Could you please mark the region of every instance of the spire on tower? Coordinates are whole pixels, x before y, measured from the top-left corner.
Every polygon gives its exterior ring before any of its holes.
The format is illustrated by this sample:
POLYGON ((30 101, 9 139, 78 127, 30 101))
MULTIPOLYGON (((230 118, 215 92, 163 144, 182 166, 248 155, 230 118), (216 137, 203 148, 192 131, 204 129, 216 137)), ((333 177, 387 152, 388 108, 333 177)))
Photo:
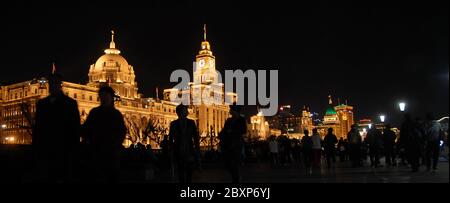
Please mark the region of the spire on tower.
POLYGON ((203 28, 204 34, 204 41, 208 40, 207 39, 207 30, 206 25, 205 23, 203 28))
POLYGON ((111 40, 109 48, 105 50, 105 53, 108 54, 120 54, 120 50, 116 49, 115 43, 114 41, 114 37, 115 33, 114 30, 111 30, 111 40))
POLYGON ((114 30, 111 30, 111 36, 110 49, 115 49, 114 36, 114 30))
POLYGON ((54 61, 52 64, 52 74, 55 74, 56 72, 56 67, 54 61))
POLYGON ((332 99, 331 95, 328 96, 329 102, 329 104, 332 105, 333 101, 332 103, 332 99))

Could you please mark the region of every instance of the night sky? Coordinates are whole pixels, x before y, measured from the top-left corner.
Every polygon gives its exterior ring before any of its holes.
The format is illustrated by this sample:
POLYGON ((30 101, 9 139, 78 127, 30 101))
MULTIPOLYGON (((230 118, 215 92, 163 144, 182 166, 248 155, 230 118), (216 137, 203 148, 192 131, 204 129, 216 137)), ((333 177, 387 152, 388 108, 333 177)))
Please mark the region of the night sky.
POLYGON ((279 69, 280 104, 291 104, 297 111, 305 104, 323 116, 327 103, 327 96, 331 94, 342 102, 347 99, 349 104, 355 107, 357 118, 375 117, 380 113, 386 114, 388 119, 397 116, 397 102, 404 99, 408 104, 408 108, 417 116, 422 116, 429 110, 440 116, 448 115, 449 64, 448 53, 449 38, 448 1, 434 2, 429 1, 400 3, 396 4, 375 2, 369 4, 351 3, 316 1, 312 3, 289 4, 276 1, 269 3, 254 2, 243 4, 238 1, 223 3, 161 3, 133 4, 122 1, 108 6, 98 3, 82 3, 66 5, 32 5, 24 3, 3 7, 0 13, 1 30, 0 34, 2 57, 0 82, 19 82, 48 74, 54 61, 66 81, 86 83, 89 66, 97 60, 109 44, 111 28, 116 32, 116 45, 135 70, 140 92, 149 97, 155 97, 155 87, 166 88, 176 85, 168 82, 172 71, 180 68, 192 71, 191 65, 200 47, 203 23, 208 24, 208 37, 217 60, 217 69, 222 72, 226 69, 279 69))

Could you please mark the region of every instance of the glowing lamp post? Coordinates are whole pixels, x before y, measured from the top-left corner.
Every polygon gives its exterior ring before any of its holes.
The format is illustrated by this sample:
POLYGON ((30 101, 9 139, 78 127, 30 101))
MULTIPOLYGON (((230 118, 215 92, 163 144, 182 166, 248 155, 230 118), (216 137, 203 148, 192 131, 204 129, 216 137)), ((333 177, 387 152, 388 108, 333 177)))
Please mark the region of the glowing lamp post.
POLYGON ((400 102, 399 105, 400 111, 403 112, 405 111, 406 107, 406 103, 404 102, 400 102))
POLYGON ((379 117, 381 122, 384 123, 385 121, 385 117, 386 119, 385 115, 380 115, 379 117))

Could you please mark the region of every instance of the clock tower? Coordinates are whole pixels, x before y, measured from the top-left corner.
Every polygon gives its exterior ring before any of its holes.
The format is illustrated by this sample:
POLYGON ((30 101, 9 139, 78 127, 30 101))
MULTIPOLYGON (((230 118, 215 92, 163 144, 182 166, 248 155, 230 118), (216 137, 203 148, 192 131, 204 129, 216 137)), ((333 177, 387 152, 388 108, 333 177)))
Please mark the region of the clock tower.
POLYGON ((194 84, 217 84, 218 82, 218 75, 216 71, 215 64, 215 57, 212 52, 211 49, 210 44, 207 40, 207 36, 206 23, 204 26, 204 39, 201 44, 201 48, 199 52, 196 56, 196 60, 194 68, 194 84))

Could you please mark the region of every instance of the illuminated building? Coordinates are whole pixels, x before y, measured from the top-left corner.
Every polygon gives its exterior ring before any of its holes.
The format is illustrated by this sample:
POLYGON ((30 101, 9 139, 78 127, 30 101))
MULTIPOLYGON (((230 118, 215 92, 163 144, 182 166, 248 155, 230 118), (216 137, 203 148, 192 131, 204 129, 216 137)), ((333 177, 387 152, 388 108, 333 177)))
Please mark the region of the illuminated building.
POLYGON ((347 104, 340 104, 337 106, 335 108, 339 121, 339 129, 338 129, 342 137, 343 135, 344 139, 346 137, 348 132, 351 130, 351 126, 354 124, 354 120, 353 107, 348 105, 347 104))
POLYGON ((205 145, 211 145, 211 141, 215 147, 218 143, 217 136, 222 129, 226 120, 229 116, 229 103, 237 102, 237 94, 232 92, 225 92, 223 84, 219 79, 215 64, 215 57, 213 54, 210 43, 207 41, 206 28, 205 24, 204 31, 204 39, 201 44, 199 53, 196 55, 193 76, 193 81, 189 83, 186 87, 178 89, 174 88, 164 90, 164 100, 171 100, 171 95, 177 95, 177 98, 172 98, 172 101, 180 103, 190 104, 193 108, 195 116, 198 120, 198 125, 201 141, 205 145), (225 101, 231 101, 228 103, 225 101))
POLYGON ((334 107, 332 99, 330 94, 328 97, 328 102, 329 104, 325 112, 322 124, 321 124, 316 127, 321 136, 325 136, 327 134, 328 128, 332 128, 334 133, 338 139, 342 138, 346 139, 347 135, 350 130, 352 125, 354 124, 354 120, 353 107, 346 104, 339 104, 334 107))
POLYGON ((314 127, 312 116, 311 111, 310 113, 309 107, 303 106, 301 118, 300 129, 300 133, 303 133, 304 130, 309 130, 307 131, 312 132, 312 130, 314 127))
POLYGON ((270 132, 269 124, 266 120, 262 112, 257 113, 259 114, 250 117, 250 124, 248 124, 248 138, 254 140, 266 140, 271 135, 270 132))
MULTIPOLYGON (((116 108, 123 114, 128 130, 125 146, 135 143, 151 144, 153 148, 158 148, 163 135, 168 133, 170 122, 178 118, 175 111, 178 102, 167 99, 162 100, 151 98, 145 98, 139 93, 133 66, 123 57, 114 40, 114 32, 112 32, 109 48, 105 50, 103 55, 93 64, 88 69, 89 82, 84 85, 64 81, 62 85, 62 91, 67 95, 77 101, 82 124, 85 120, 91 109, 99 105, 98 90, 102 85, 107 85, 113 88, 120 99, 115 102, 116 108), (149 126, 153 131, 147 136, 143 133, 149 126)), ((31 133, 37 101, 48 96, 49 92, 48 82, 46 78, 41 78, 9 85, 1 85, 0 90, 0 143, 8 143, 31 144, 31 133)), ((197 93, 193 89, 211 89, 222 96, 221 104, 215 103, 209 105, 208 101, 203 101, 201 105, 189 107, 189 117, 197 122, 203 137, 214 132, 219 132, 223 127, 224 122, 228 118, 229 108, 224 102, 226 97, 230 97, 231 101, 236 101, 237 97, 235 93, 223 93, 223 83, 218 82, 215 70, 215 58, 212 53, 209 43, 206 39, 206 28, 205 30, 205 38, 201 45, 201 49, 196 58, 196 62, 200 68, 194 72, 194 82, 190 84, 191 90, 186 91, 197 93)), ((202 98, 197 95, 192 95, 191 99, 202 98)), ((164 95, 172 90, 165 90, 164 95)), ((201 142, 203 146, 209 143, 201 142)), ((216 99, 209 97, 205 100, 216 99)))
POLYGON ((283 105, 282 107, 281 105, 276 115, 272 117, 271 121, 270 122, 270 126, 271 128, 275 128, 280 130, 282 134, 286 134, 298 132, 298 130, 300 122, 300 117, 295 115, 292 111, 291 109, 291 105, 283 105))

